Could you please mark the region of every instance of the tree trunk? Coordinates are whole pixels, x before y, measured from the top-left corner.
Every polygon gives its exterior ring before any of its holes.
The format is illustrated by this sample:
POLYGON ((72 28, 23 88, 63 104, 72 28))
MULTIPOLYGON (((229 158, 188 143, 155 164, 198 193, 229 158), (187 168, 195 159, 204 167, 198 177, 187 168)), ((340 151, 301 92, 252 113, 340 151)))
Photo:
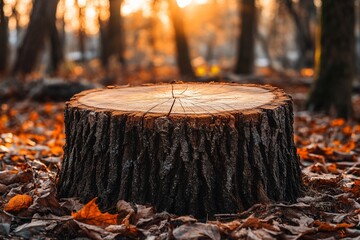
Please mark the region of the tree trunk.
POLYGON ((86 45, 85 40, 86 42, 85 16, 85 6, 80 6, 78 2, 76 1, 78 9, 78 17, 79 21, 78 38, 78 42, 79 50, 81 55, 80 62, 83 62, 83 64, 86 60, 86 45))
POLYGON ((38 61, 39 52, 41 51, 45 44, 46 37, 50 35, 50 31, 55 31, 51 28, 56 24, 52 22, 55 21, 56 12, 58 0, 35 0, 32 11, 28 28, 25 35, 22 43, 18 50, 16 59, 12 73, 14 74, 19 73, 25 74, 30 73, 34 70, 38 61))
POLYGON ((293 118, 291 98, 281 90, 270 86, 229 84, 221 83, 202 84, 198 83, 186 83, 90 90, 76 95, 67 104, 65 112, 66 145, 64 151, 64 160, 59 179, 59 197, 79 197, 84 203, 98 195, 102 208, 111 208, 120 199, 141 203, 151 203, 159 209, 178 214, 191 214, 202 217, 216 213, 234 213, 248 208, 257 202, 280 201, 294 201, 301 193, 301 173, 293 139, 293 118))
POLYGON ((49 23, 49 27, 50 47, 50 55, 51 59, 50 66, 50 73, 54 73, 58 70, 61 63, 64 59, 63 50, 64 42, 60 36, 60 35, 56 26, 56 15, 53 15, 51 20, 49 23))
POLYGON ((109 51, 110 49, 109 56, 113 54, 117 55, 118 61, 122 64, 123 68, 125 66, 124 49, 124 36, 123 21, 121 13, 121 6, 123 1, 121 0, 110 0, 110 14, 108 31, 109 51))
POLYGON ((175 40, 176 50, 176 54, 178 69, 181 76, 186 80, 195 80, 195 75, 191 64, 191 60, 189 50, 187 39, 184 27, 184 15, 182 10, 177 4, 176 0, 169 0, 170 17, 174 28, 175 40))
POLYGON ((103 22, 100 17, 101 16, 98 16, 99 30, 100 51, 100 56, 99 56, 103 67, 107 68, 108 64, 108 54, 107 37, 106 33, 107 31, 107 27, 103 22))
POLYGON ((315 82, 307 104, 310 110, 324 112, 327 114, 336 114, 337 116, 346 118, 351 117, 352 113, 351 92, 352 94, 352 83, 355 71, 355 35, 354 31, 355 21, 355 17, 354 0, 348 0, 346 1, 322 1, 320 21, 320 32, 319 44, 316 51, 316 68, 317 74, 315 82))
POLYGON ((8 22, 4 12, 4 1, 2 0, 0 0, 0 54, 0 75, 5 74, 7 69, 8 49, 8 22))
POLYGON ((101 29, 101 34, 102 54, 102 58, 101 56, 103 66, 107 68, 108 64, 109 58, 114 55, 116 56, 119 62, 124 69, 126 69, 126 61, 124 56, 125 46, 124 29, 123 24, 123 20, 121 12, 121 7, 124 0, 109 0, 109 8, 110 16, 106 28, 102 27, 101 29))
POLYGON ((303 24, 304 32, 305 38, 304 36, 305 46, 305 51, 306 52, 302 53, 303 60, 301 60, 300 64, 305 67, 310 68, 314 67, 315 42, 315 37, 312 31, 311 30, 311 23, 315 24, 317 15, 317 10, 314 1, 302 0, 300 0, 298 4, 299 4, 300 10, 300 14, 301 20, 303 24))
POLYGON ((240 28, 240 35, 238 45, 237 60, 236 58, 235 73, 238 74, 251 74, 254 69, 255 47, 256 20, 256 11, 255 0, 240 0, 240 17, 241 21, 240 28))
POLYGON ((307 9, 303 9, 310 4, 314 5, 315 4, 311 1, 306 0, 306 4, 303 0, 298 4, 302 4, 300 10, 302 14, 298 13, 295 9, 294 4, 292 0, 284 0, 286 1, 279 0, 284 3, 289 13, 293 20, 296 27, 297 32, 296 33, 300 56, 297 65, 296 63, 298 69, 305 67, 311 67, 313 62, 306 59, 310 56, 313 59, 314 44, 310 34, 309 23, 306 15, 311 13, 307 13, 307 9), (306 16, 300 16, 304 14, 306 16))
POLYGON ((147 30, 149 34, 147 39, 149 46, 151 50, 150 57, 150 61, 148 67, 148 68, 151 72, 152 77, 151 78, 150 82, 155 83, 156 81, 156 77, 155 60, 157 55, 156 38, 157 21, 158 17, 159 6, 159 1, 157 0, 152 0, 150 5, 151 9, 151 13, 147 27, 147 30))

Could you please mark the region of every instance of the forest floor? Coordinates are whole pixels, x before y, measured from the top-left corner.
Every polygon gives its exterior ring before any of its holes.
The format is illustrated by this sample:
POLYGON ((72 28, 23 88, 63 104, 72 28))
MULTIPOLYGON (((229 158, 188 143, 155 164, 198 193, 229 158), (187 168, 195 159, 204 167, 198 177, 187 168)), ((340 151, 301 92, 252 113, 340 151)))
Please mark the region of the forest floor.
MULTIPOLYGON (((56 199, 56 179, 60 168, 65 140, 63 120, 64 103, 41 103, 27 100, 4 103, 0 105, 0 239, 27 239, 31 238, 70 239, 78 237, 94 239, 142 239, 148 237, 148 239, 218 239, 222 238, 233 239, 321 239, 360 238, 360 126, 358 122, 313 115, 301 110, 301 99, 305 91, 301 87, 289 92, 301 96, 295 99, 299 109, 295 114, 295 140, 301 160, 301 165, 306 192, 296 203, 290 204, 283 203, 257 204, 245 212, 229 214, 219 214, 209 219, 195 219, 190 216, 177 216, 164 212, 157 213, 151 206, 145 206, 119 201, 116 214, 102 213, 98 210, 95 200, 85 204, 74 198, 56 199)), ((359 104, 357 96, 353 98, 359 104)))

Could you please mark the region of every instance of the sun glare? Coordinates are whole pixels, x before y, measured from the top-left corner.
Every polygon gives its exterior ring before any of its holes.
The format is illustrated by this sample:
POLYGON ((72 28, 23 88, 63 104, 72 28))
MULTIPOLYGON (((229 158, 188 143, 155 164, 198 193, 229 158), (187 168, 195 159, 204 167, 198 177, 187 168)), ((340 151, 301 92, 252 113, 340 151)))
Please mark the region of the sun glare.
POLYGON ((192 0, 177 0, 177 3, 180 8, 183 8, 191 4, 192 2, 192 0))
MULTIPOLYGON (((78 19, 79 14, 76 5, 84 9, 85 16, 85 30, 87 34, 97 34, 99 26, 99 19, 106 22, 109 17, 109 0, 60 0, 57 11, 57 16, 59 19, 63 18, 65 22, 65 27, 66 31, 77 31, 80 25, 78 19)), ((15 8, 19 15, 18 23, 22 28, 28 24, 32 7, 32 0, 23 0, 19 1, 15 0, 4 0, 5 5, 4 9, 5 15, 9 17, 9 25, 10 29, 15 29, 17 23, 12 15, 15 8)), ((150 17, 152 13, 151 5, 153 0, 123 0, 121 12, 125 16, 140 12, 143 17, 150 17)), ((160 6, 157 12, 157 17, 165 26, 169 25, 168 10, 168 6, 166 1, 160 1, 160 6)), ((199 5, 208 3, 210 0, 175 0, 180 8, 189 7, 193 5, 199 5)), ((258 0, 263 5, 264 9, 272 12, 272 6, 274 6, 274 0, 258 0)))
POLYGON ((125 0, 122 7, 122 13, 125 15, 129 15, 133 13, 138 11, 142 11, 142 14, 145 16, 149 16, 151 13, 151 11, 150 7, 151 1, 149 0, 125 0))

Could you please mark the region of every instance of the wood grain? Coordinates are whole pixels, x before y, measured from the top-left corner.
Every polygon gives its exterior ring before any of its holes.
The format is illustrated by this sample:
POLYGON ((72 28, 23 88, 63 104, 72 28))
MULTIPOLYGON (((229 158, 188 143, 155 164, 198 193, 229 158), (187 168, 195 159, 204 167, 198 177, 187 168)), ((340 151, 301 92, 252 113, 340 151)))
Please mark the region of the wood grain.
POLYGON ((135 112, 171 114, 184 114, 188 115, 199 114, 210 114, 256 108, 272 101, 276 96, 269 88, 257 87, 252 86, 214 83, 212 84, 167 84, 122 88, 106 89, 86 94, 78 99, 79 103, 91 107, 131 112, 135 112))

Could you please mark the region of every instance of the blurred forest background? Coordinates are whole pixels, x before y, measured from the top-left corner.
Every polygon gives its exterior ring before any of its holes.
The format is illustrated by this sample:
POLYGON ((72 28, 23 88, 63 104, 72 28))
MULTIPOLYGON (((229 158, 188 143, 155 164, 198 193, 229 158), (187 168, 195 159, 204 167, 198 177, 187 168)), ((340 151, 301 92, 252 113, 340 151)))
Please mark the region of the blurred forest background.
MULTIPOLYGON (((336 47, 343 45, 348 49, 339 49, 348 57, 349 52, 355 54, 346 61, 352 61, 350 83, 358 84, 356 80, 360 67, 360 23, 360 4, 358 0, 335 1, 329 0, 164 0, 0 0, 0 77, 7 85, 15 81, 26 82, 30 80, 57 77, 75 82, 86 79, 92 83, 102 85, 151 83, 176 80, 223 81, 247 82, 280 84, 285 82, 311 85, 315 74, 315 52, 321 53, 315 48, 321 45, 316 35, 320 35, 321 5, 329 4, 328 9, 340 9, 336 11, 326 11, 338 23, 328 21, 327 30, 343 39, 336 47), (339 25, 349 26, 340 29, 339 25)), ((6 95, 17 91, 13 88, 7 92, 3 90, 1 94, 6 95)), ((348 116, 351 110, 344 110, 339 116, 348 116)), ((319 93, 321 99, 327 99, 319 93)))

